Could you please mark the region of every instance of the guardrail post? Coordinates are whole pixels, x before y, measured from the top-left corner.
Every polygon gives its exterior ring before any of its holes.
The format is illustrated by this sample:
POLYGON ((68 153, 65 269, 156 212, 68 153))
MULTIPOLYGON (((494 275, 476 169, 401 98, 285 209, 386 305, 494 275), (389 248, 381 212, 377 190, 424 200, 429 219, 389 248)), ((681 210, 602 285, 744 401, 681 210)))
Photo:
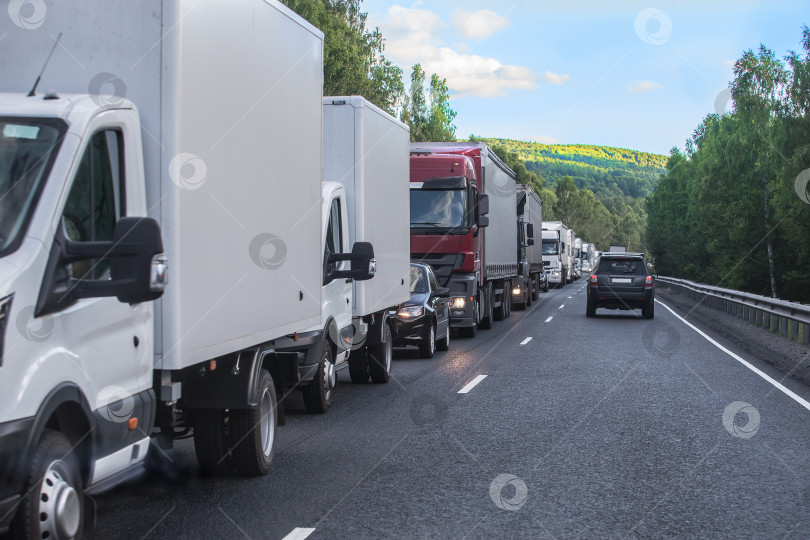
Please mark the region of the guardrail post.
POLYGON ((788 330, 788 319, 784 317, 779 317, 779 332, 782 337, 786 337, 788 330))
POLYGON ((802 344, 806 346, 810 345, 810 324, 804 323, 802 323, 802 330, 801 334, 802 338, 802 344))
POLYGON ((755 311, 755 324, 758 326, 762 326, 763 322, 763 312, 757 309, 755 311))

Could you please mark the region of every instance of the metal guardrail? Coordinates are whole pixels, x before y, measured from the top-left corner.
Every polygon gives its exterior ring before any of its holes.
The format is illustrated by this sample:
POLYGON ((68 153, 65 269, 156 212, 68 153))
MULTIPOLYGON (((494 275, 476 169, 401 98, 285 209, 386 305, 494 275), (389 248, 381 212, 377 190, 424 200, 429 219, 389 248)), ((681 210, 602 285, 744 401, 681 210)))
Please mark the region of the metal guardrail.
POLYGON ((800 304, 753 294, 696 283, 686 280, 662 276, 658 276, 655 281, 677 287, 678 291, 687 294, 702 305, 719 310, 780 335, 800 344, 806 345, 810 344, 810 305, 800 304))

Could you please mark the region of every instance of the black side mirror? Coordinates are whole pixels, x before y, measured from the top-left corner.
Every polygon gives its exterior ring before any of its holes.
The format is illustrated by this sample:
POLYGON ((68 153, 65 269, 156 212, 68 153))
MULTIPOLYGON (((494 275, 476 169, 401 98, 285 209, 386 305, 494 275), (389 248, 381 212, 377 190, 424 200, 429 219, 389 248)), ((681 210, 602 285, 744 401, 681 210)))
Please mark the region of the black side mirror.
POLYGON ((527 245, 534 245, 533 238, 534 240, 534 232, 533 225, 532 223, 528 223, 527 225, 526 223, 526 234, 527 238, 532 241, 527 245))
POLYGON ((325 285, 336 279, 350 279, 358 281, 363 281, 372 279, 376 272, 376 261, 374 258, 374 250, 372 244, 367 242, 356 242, 350 254, 338 253, 340 254, 329 253, 327 262, 329 267, 334 263, 345 261, 351 261, 351 270, 329 270, 325 273, 324 280, 325 285))
POLYGON ((154 300, 161 297, 168 281, 167 260, 164 255, 159 224, 154 219, 142 217, 124 217, 117 222, 111 241, 75 242, 67 239, 62 228, 55 239, 43 281, 35 315, 39 316, 60 311, 81 299, 116 296, 119 301, 132 304, 154 300), (76 279, 66 275, 65 269, 70 263, 105 258, 110 259, 110 279, 76 279))
POLYGON ((479 227, 487 227, 489 224, 489 219, 486 215, 489 211, 489 206, 488 195, 484 194, 479 194, 477 203, 475 211, 476 223, 479 227))
POLYGON ((450 294, 449 288, 444 287, 440 287, 431 292, 431 298, 449 298, 450 294))
POLYGON ((527 246, 533 246, 535 243, 534 239, 532 238, 528 238, 527 241, 527 246))

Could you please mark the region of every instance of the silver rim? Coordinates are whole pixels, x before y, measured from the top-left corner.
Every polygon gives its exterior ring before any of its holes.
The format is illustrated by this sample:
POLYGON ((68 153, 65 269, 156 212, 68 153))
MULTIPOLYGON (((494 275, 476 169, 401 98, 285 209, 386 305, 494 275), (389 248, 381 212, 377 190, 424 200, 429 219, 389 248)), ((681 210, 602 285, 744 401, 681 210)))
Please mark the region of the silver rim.
POLYGON ((430 330, 429 341, 429 350, 432 355, 435 351, 435 332, 432 326, 431 326, 430 330))
POLYGON ((386 342, 385 347, 385 363, 386 373, 390 373, 393 351, 392 339, 388 335, 389 339, 388 338, 386 342))
POLYGON ((275 418, 272 400, 269 389, 265 388, 261 399, 259 411, 261 415, 260 423, 262 450, 265 456, 269 456, 273 445, 274 436, 275 432, 274 428, 275 418))
POLYGON ((335 365, 331 362, 324 358, 324 367, 323 365, 324 373, 324 396, 326 401, 328 402, 331 396, 331 390, 335 387, 336 383, 336 372, 335 365))
POLYGON ((40 534, 42 538, 70 539, 75 537, 78 532, 81 521, 81 504, 79 495, 69 480, 69 471, 65 463, 61 459, 51 463, 45 473, 41 482, 38 513, 40 534))

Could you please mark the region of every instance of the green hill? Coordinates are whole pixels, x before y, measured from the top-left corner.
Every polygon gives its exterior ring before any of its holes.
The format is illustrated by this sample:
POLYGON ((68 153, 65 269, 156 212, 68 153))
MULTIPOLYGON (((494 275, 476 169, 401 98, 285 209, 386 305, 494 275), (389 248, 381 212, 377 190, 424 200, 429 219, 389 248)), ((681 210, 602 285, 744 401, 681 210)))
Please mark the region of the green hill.
POLYGON ((660 175, 665 172, 666 156, 610 147, 586 145, 550 145, 506 139, 482 139, 488 143, 506 147, 508 151, 515 153, 525 164, 528 170, 535 172, 543 179, 545 186, 553 189, 558 180, 566 176, 571 176, 578 188, 586 188, 594 192, 597 198, 606 202, 621 194, 633 198, 645 198, 651 193, 658 181, 660 175))

